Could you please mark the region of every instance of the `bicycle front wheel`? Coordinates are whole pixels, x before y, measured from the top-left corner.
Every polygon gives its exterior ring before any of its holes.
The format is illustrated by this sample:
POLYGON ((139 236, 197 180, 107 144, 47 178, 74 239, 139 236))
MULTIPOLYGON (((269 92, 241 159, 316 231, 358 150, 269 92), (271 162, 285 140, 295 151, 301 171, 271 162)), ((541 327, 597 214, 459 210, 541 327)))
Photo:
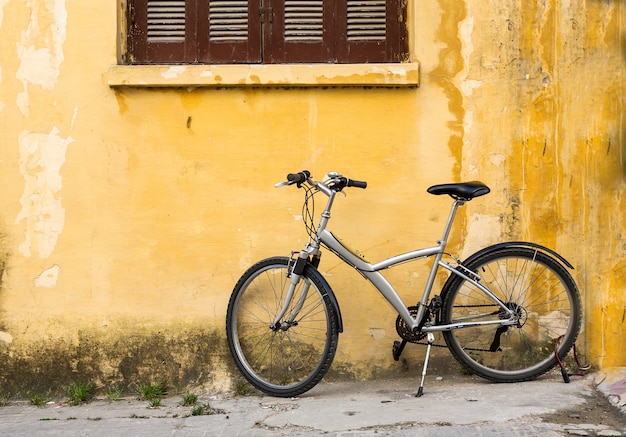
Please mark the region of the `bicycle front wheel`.
MULTIPOLYGON (((479 257, 465 267, 480 276, 479 282, 486 287, 519 316, 519 323, 513 326, 485 325, 462 328, 444 332, 445 340, 454 357, 465 367, 479 376, 498 382, 518 382, 532 379, 546 372, 556 365, 555 346, 560 359, 564 357, 573 346, 581 326, 581 299, 573 278, 559 262, 544 253, 533 249, 516 247, 496 250, 479 257)), ((451 286, 443 298, 443 324, 487 321, 508 318, 506 314, 492 299, 470 282, 459 277, 451 286)))
POLYGON ((228 344, 236 365, 247 380, 258 389, 272 396, 289 397, 299 395, 313 388, 323 377, 332 363, 338 344, 338 317, 329 298, 330 291, 309 268, 305 270, 279 327, 272 327, 285 302, 291 279, 288 275, 289 257, 276 257, 261 261, 246 271, 234 288, 227 310, 226 327, 228 344))

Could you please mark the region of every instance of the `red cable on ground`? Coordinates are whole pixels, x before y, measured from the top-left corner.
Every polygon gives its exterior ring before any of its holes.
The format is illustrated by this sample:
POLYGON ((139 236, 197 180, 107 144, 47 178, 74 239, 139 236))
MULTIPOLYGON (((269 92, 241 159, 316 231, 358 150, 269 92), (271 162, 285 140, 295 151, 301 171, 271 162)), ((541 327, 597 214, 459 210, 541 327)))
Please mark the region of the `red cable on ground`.
POLYGON ((554 348, 554 352, 556 360, 560 367, 562 376, 565 383, 570 383, 570 376, 584 376, 586 371, 591 367, 589 365, 581 366, 577 354, 576 345, 574 342, 573 348, 573 352, 575 361, 578 368, 581 372, 575 373, 568 373, 563 363, 558 354, 558 346, 563 336, 559 336, 555 341, 554 348))

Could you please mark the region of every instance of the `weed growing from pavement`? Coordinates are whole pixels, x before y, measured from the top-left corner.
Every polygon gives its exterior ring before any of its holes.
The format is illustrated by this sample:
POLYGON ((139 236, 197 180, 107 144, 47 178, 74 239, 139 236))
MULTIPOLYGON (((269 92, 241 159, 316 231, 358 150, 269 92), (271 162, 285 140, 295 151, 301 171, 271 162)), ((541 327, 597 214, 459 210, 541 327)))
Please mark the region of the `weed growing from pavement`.
POLYGON ((27 398, 28 398, 30 404, 33 405, 40 407, 44 407, 48 401, 50 393, 46 392, 47 393, 32 393, 28 394, 27 398))
POLYGON ((121 399, 121 390, 118 386, 113 386, 108 388, 105 394, 110 403, 111 402, 120 401, 121 399))
POLYGON ((93 397, 94 385, 90 382, 85 383, 81 382, 72 383, 64 388, 69 397, 69 404, 73 406, 79 405, 86 402, 90 401, 93 397))
POLYGON ((193 408, 191 413, 193 415, 191 416, 211 415, 215 413, 215 412, 210 406, 208 402, 205 404, 197 405, 197 406, 193 408))
POLYGON ((184 406, 191 406, 196 404, 198 400, 198 396, 195 394, 191 393, 187 393, 182 396, 182 400, 181 405, 184 406))
POLYGON ((163 381, 154 384, 138 383, 138 391, 141 399, 149 401, 149 408, 157 408, 162 406, 162 398, 168 394, 167 383, 163 381))
POLYGON ((146 400, 151 401, 162 398, 167 395, 167 384, 163 381, 154 384, 140 383, 138 385, 138 392, 142 400, 146 400))
POLYGON ((233 386, 236 394, 240 396, 244 396, 250 393, 250 386, 246 380, 240 377, 235 377, 233 381, 233 386))
POLYGON ((158 398, 150 400, 149 404, 149 408, 157 408, 162 406, 162 400, 161 398, 158 398))
POLYGON ((0 392, 0 407, 6 406, 9 405, 11 398, 12 397, 8 395, 1 391, 0 392))

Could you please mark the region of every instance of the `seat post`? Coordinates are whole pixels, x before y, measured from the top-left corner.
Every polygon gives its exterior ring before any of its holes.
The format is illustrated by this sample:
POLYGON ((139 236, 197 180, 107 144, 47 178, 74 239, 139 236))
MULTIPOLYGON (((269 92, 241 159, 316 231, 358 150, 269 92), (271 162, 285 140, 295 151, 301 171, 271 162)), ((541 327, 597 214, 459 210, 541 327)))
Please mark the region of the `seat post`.
POLYGON ((432 288, 434 284, 439 264, 443 256, 447 244, 447 240, 453 224, 457 209, 465 203, 465 199, 455 198, 455 202, 452 205, 448 219, 443 232, 442 238, 437 242, 439 249, 434 258, 433 263, 425 287, 425 291, 418 305, 418 310, 416 320, 420 321, 424 316, 432 288))
POLYGON ((445 248, 448 238, 450 232, 456 215, 456 213, 459 207, 465 205, 465 199, 456 198, 451 208, 447 222, 445 226, 443 234, 441 239, 439 243, 445 248))

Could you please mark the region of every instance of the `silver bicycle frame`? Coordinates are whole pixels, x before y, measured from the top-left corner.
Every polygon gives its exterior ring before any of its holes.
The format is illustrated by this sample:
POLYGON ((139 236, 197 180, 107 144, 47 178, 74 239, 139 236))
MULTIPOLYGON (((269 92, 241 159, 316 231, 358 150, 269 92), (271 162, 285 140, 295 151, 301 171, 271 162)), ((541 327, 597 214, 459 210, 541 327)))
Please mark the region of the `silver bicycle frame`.
MULTIPOLYGON (((341 243, 326 227, 330 217, 330 212, 336 192, 321 183, 315 183, 316 188, 323 192, 329 197, 325 210, 322 212, 315 239, 300 253, 299 258, 306 259, 310 256, 318 253, 322 244, 326 246, 341 259, 361 273, 364 277, 370 281, 381 294, 390 304, 411 330, 416 330, 424 316, 439 266, 445 269, 469 282, 489 296, 508 318, 488 321, 471 321, 442 325, 428 325, 421 328, 422 332, 444 331, 472 326, 497 325, 513 325, 517 323, 514 312, 492 292, 477 280, 451 265, 442 261, 448 238, 458 207, 463 205, 465 201, 457 198, 452 206, 442 237, 435 246, 412 251, 386 259, 374 264, 369 263, 341 243), (429 256, 435 256, 434 262, 428 277, 421 300, 419 301, 417 314, 414 318, 397 292, 380 272, 381 271, 402 263, 429 256)), ((293 297, 295 288, 302 276, 292 274, 290 287, 282 309, 275 320, 274 325, 278 324, 286 312, 293 297)), ((290 318, 290 323, 295 319, 298 309, 306 296, 310 284, 306 282, 295 311, 290 318)))
POLYGON ((443 325, 426 326, 422 328, 422 332, 443 331, 471 326, 495 324, 500 325, 511 325, 517 322, 513 317, 514 313, 496 296, 487 288, 479 282, 445 262, 441 261, 446 245, 445 240, 440 240, 438 246, 420 249, 386 259, 375 264, 369 264, 354 254, 337 240, 332 233, 327 230, 323 230, 320 236, 320 241, 331 250, 345 262, 357 270, 372 283, 375 287, 390 304, 411 329, 415 329, 424 315, 439 266, 454 274, 460 276, 474 285, 488 296, 508 315, 510 319, 475 322, 468 322, 443 325), (415 318, 410 313, 407 307, 391 284, 387 280, 380 271, 408 261, 435 255, 435 260, 431 269, 415 318))

